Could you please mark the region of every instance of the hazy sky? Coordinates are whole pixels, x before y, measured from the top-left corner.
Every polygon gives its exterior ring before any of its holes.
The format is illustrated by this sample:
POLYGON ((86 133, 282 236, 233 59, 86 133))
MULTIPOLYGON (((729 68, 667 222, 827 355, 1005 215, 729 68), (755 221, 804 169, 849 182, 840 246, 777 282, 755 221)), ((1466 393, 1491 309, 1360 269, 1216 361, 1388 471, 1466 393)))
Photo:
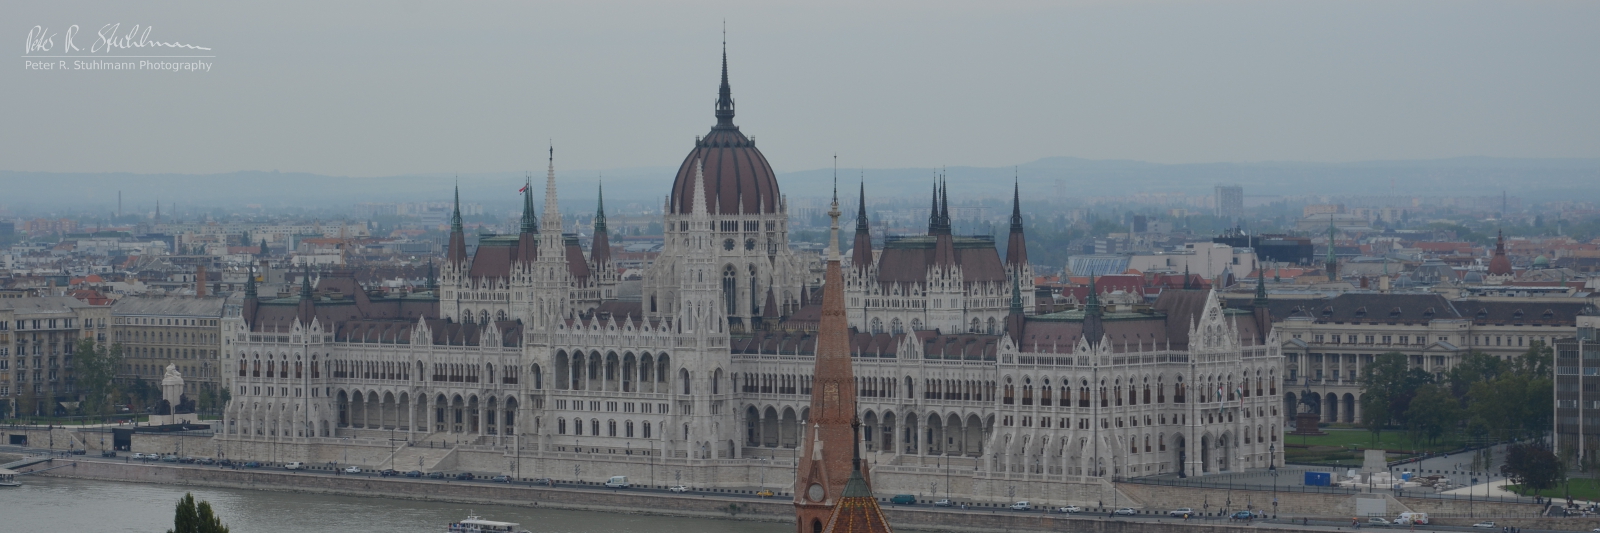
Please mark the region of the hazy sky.
POLYGON ((96 172, 201 173, 272 169, 353 176, 543 169, 546 139, 555 139, 559 168, 676 166, 712 119, 724 18, 738 122, 781 172, 829 166, 835 152, 845 167, 999 166, 1053 156, 1179 162, 1287 160, 1332 161, 1468 156, 1597 157, 1600 145, 1600 2, 817 2, 371 2, 5 2, 0 13, 13 64, 0 73, 5 104, 0 106, 0 170, 96 172), (78 46, 87 50, 100 27, 113 23, 151 26, 150 39, 212 47, 211 72, 43 71, 24 69, 26 36, 36 24, 59 36, 79 24, 78 46))

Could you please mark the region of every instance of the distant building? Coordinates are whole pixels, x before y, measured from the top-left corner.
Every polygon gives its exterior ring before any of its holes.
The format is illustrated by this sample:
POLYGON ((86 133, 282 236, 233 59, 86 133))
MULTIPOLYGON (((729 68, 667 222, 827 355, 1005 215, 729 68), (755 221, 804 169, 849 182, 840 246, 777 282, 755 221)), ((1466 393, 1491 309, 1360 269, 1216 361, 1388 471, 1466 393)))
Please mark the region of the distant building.
POLYGON ((1251 235, 1236 227, 1216 237, 1211 242, 1224 244, 1237 248, 1253 248, 1259 261, 1292 265, 1310 265, 1314 258, 1314 249, 1311 239, 1304 237, 1294 237, 1283 234, 1267 234, 1251 235))
POLYGON ((117 375, 119 381, 128 382, 141 378, 158 383, 167 365, 175 365, 184 378, 185 393, 196 393, 202 387, 213 387, 218 384, 221 370, 218 360, 221 338, 224 297, 126 297, 111 305, 112 327, 112 340, 123 345, 124 365, 117 375))
POLYGON ((1244 198, 1243 187, 1238 185, 1216 185, 1215 190, 1215 213, 1218 218, 1229 219, 1237 218, 1242 215, 1244 206, 1244 198))
POLYGON ((60 402, 76 401, 71 359, 78 340, 86 338, 105 343, 108 333, 109 307, 92 305, 71 297, 52 296, 0 299, 0 399, 11 400, 8 404, 16 414, 63 414, 60 402))

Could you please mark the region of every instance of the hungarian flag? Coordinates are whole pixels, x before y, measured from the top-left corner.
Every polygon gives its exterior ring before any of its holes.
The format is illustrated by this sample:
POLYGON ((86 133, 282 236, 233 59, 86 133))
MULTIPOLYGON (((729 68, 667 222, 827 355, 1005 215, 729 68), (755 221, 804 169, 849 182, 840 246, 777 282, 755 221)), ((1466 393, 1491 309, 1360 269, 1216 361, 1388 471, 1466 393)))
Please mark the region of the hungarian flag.
POLYGON ((521 193, 522 193, 527 191, 529 187, 528 185, 523 185, 525 186, 521 188, 516 192, 521 193))
POLYGON ((1244 404, 1244 389, 1241 387, 1236 387, 1236 393, 1241 404, 1241 408, 1244 404))
POLYGON ((1217 391, 1217 396, 1219 404, 1225 403, 1224 389, 1222 385, 1219 384, 1217 391))

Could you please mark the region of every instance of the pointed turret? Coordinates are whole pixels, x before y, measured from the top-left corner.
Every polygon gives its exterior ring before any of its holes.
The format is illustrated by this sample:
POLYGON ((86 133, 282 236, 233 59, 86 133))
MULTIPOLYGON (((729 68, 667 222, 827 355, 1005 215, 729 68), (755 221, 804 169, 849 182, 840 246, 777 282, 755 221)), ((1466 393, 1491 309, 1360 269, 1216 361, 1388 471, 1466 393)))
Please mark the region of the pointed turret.
POLYGON ((1328 235, 1327 252, 1325 262, 1325 268, 1329 282, 1338 281, 1338 263, 1335 248, 1336 230, 1330 214, 1330 223, 1328 229, 1328 235))
POLYGON ((1097 346, 1104 336, 1105 332, 1102 320, 1102 311, 1097 292, 1094 277, 1090 275, 1088 295, 1084 308, 1083 336, 1090 346, 1097 346))
POLYGON ((1014 181, 1013 211, 1010 220, 1010 225, 1006 256, 1006 263, 1015 276, 1021 273, 1028 260, 1023 225, 1023 220, 1020 210, 1020 184, 1014 181))
POLYGON ((1258 276, 1254 299, 1253 298, 1252 305, 1257 308, 1264 307, 1268 304, 1268 299, 1265 282, 1264 273, 1264 269, 1258 268, 1257 270, 1258 276))
POLYGON ((871 266, 873 257, 870 230, 865 205, 864 180, 860 185, 860 192, 852 254, 852 266, 858 271, 864 271, 871 266))
POLYGON ((526 264, 531 264, 537 260, 539 243, 538 236, 539 228, 533 201, 532 200, 531 173, 525 176, 525 185, 522 189, 524 204, 521 219, 521 224, 516 251, 515 261, 526 264))
POLYGON ((596 213, 593 224, 593 236, 590 257, 590 262, 598 267, 611 261, 608 229, 603 204, 603 183, 600 187, 596 213))
POLYGON ((723 47, 721 80, 715 114, 718 127, 733 127, 734 109, 734 102, 731 96, 731 91, 728 74, 726 43, 724 38, 723 47))
POLYGON ((937 177, 933 184, 932 195, 932 201, 930 209, 929 223, 927 232, 929 236, 938 234, 940 225, 939 206, 939 185, 937 177))
POLYGON ((433 262, 431 259, 428 263, 428 267, 426 281, 426 287, 430 290, 436 289, 438 286, 433 262))
POLYGON ((933 264, 942 267, 953 267, 956 262, 952 232, 951 221, 948 209, 947 184, 941 179, 937 192, 935 205, 937 213, 938 225, 937 230, 934 234, 935 238, 934 259, 933 264))
POLYGON ((1006 318, 1006 325, 1007 333, 1018 346, 1020 351, 1025 320, 1022 294, 1018 278, 1012 277, 1012 291, 1010 308, 1006 318))
POLYGON ((459 192, 459 184, 455 189, 454 205, 451 220, 451 227, 447 251, 447 262, 462 268, 468 259, 466 250, 464 233, 460 209, 459 192))
POLYGON ((851 424, 857 420, 855 381, 849 347, 849 330, 844 302, 843 282, 838 245, 839 213, 836 198, 828 215, 832 218, 830 245, 823 287, 823 301, 814 361, 814 387, 812 391, 809 430, 804 432, 806 442, 800 448, 801 456, 795 488, 798 531, 805 533, 819 530, 829 521, 844 494, 845 486, 852 477, 851 459, 857 453, 854 449, 858 444, 852 436, 851 424))
POLYGON ((304 267, 303 271, 300 295, 297 312, 298 318, 303 325, 309 327, 315 316, 315 302, 313 296, 311 281, 310 282, 311 273, 309 263, 304 267))

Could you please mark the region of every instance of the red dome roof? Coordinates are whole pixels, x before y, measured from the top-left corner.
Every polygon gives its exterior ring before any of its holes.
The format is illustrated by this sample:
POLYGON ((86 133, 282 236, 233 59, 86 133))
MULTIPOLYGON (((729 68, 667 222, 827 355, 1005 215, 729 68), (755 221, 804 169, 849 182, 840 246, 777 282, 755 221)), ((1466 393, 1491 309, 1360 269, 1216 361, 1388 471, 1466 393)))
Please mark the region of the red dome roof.
POLYGON ((734 108, 727 76, 726 55, 724 51, 722 77, 716 109, 717 123, 706 136, 698 140, 697 144, 681 164, 673 185, 669 202, 670 208, 677 213, 691 213, 693 206, 697 161, 703 162, 707 198, 705 203, 712 214, 765 213, 777 212, 779 202, 779 192, 775 175, 766 159, 750 140, 732 123, 734 108))

